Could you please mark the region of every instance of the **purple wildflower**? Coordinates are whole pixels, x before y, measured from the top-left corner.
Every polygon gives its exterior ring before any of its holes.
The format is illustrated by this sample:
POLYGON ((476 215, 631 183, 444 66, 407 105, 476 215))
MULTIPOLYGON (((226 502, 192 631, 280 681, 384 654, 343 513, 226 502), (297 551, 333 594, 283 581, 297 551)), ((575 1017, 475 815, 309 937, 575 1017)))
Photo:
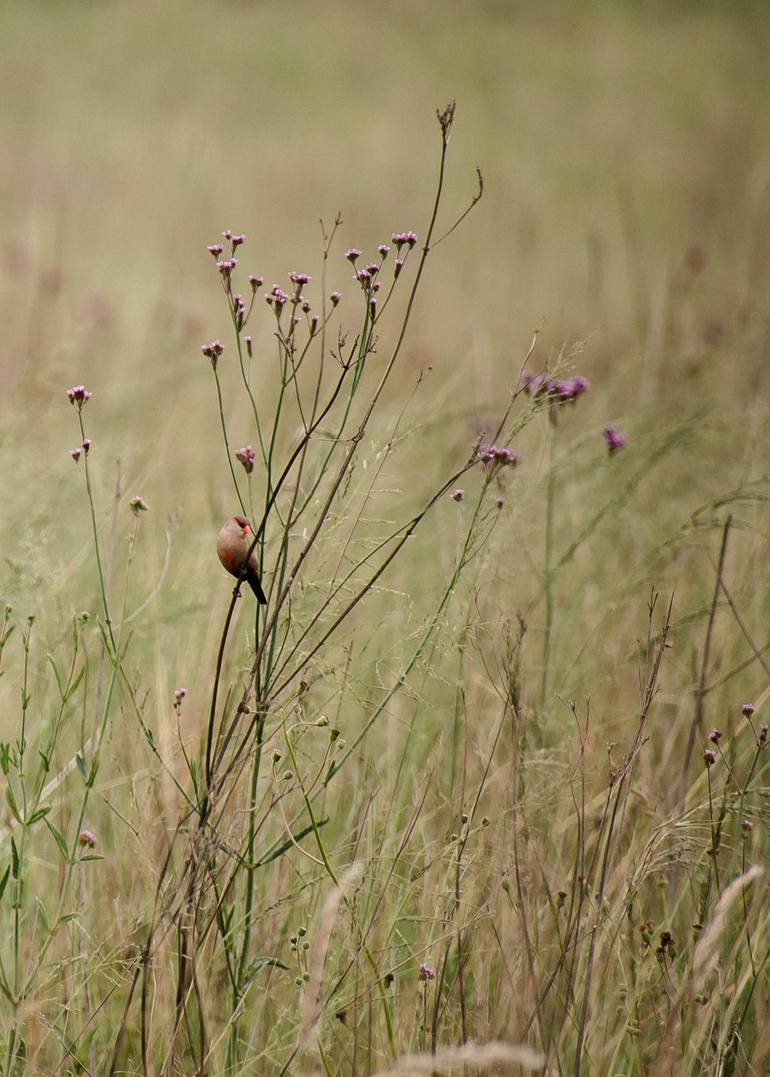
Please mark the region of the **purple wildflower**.
POLYGON ((458 503, 462 502, 464 499, 464 490, 460 488, 456 488, 450 495, 451 499, 458 503))
POLYGON ((80 447, 69 450, 69 453, 75 462, 79 462, 80 457, 82 451, 80 447))
POLYGON ((607 445, 610 455, 627 445, 627 438, 622 434, 612 425, 607 425, 603 431, 603 437, 607 445))
POLYGON ((89 438, 85 438, 82 443, 82 448, 85 454, 88 454, 93 441, 89 438))
POLYGON ((212 255, 213 257, 218 259, 223 252, 223 248, 221 244, 213 244, 208 246, 208 250, 212 255))
POLYGON ((436 973, 435 967, 431 964, 427 962, 422 962, 419 967, 419 978, 422 982, 426 982, 435 979, 436 973))
POLYGON ((249 275, 248 279, 253 291, 255 291, 262 286, 263 282, 263 278, 261 276, 249 275))
POLYGON ((242 465, 247 474, 251 474, 254 468, 255 454, 253 447, 250 444, 235 451, 234 455, 242 465))
POLYGON ((345 258, 354 264, 358 257, 360 257, 362 252, 356 248, 349 248, 345 253, 345 258))
POLYGON ((715 764, 716 760, 716 755, 714 751, 710 749, 706 749, 703 754, 703 758, 708 769, 715 764))
POLYGON ((380 244, 378 247, 378 252, 383 259, 386 258, 391 248, 386 244, 380 244))
POLYGON ((715 728, 713 728, 708 735, 708 740, 716 745, 720 739, 721 739, 722 735, 721 731, 715 728))
POLYGON ((233 235, 231 239, 232 246, 233 250, 244 243, 246 239, 245 235, 241 234, 242 235, 233 235))
POLYGON ((330 300, 333 306, 337 306, 341 299, 341 293, 338 291, 333 291, 330 296, 330 300))
POLYGON ((748 718, 752 717, 755 709, 753 704, 749 703, 744 703, 741 707, 741 711, 742 715, 748 718))
POLYGON ((84 829, 80 831, 78 840, 80 845, 85 847, 94 848, 97 842, 96 836, 89 829, 84 829))
POLYGON ((83 407, 91 397, 92 393, 86 389, 84 385, 78 385, 67 390, 67 395, 70 402, 73 406, 77 406, 78 410, 81 411, 83 407))

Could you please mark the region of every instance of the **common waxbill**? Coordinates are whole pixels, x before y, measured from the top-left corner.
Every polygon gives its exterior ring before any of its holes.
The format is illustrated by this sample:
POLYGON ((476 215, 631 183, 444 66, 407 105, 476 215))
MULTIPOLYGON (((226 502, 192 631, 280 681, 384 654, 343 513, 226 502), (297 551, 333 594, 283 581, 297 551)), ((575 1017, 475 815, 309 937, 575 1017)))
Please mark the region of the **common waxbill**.
POLYGON ((217 541, 217 553, 222 564, 229 573, 236 577, 240 576, 246 565, 244 577, 253 591, 259 603, 264 605, 267 601, 258 574, 258 561, 255 550, 248 556, 253 540, 253 534, 248 520, 244 516, 236 515, 228 520, 220 530, 217 541))

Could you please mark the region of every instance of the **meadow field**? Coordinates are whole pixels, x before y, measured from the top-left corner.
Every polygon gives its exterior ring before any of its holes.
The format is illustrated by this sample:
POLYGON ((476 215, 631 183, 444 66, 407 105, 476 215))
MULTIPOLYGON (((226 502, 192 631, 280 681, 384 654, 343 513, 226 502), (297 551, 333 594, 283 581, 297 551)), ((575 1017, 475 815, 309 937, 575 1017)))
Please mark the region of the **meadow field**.
POLYGON ((0 373, 0 540, 0 1074, 361 1076, 374 1074, 759 1075, 770 1073, 769 763, 770 663, 770 11, 765 3, 454 0, 417 3, 32 0, 0 4, 0 373), (267 604, 219 565, 216 535, 231 517, 247 517, 267 604))

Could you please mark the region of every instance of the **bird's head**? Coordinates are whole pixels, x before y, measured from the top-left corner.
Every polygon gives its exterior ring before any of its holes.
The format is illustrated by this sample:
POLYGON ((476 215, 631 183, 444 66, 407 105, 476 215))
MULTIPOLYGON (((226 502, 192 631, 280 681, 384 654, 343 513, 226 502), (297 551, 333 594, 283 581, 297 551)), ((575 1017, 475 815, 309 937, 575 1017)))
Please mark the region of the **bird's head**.
POLYGON ((250 523, 244 516, 237 515, 232 518, 232 524, 236 526, 243 534, 249 534, 251 531, 250 523))

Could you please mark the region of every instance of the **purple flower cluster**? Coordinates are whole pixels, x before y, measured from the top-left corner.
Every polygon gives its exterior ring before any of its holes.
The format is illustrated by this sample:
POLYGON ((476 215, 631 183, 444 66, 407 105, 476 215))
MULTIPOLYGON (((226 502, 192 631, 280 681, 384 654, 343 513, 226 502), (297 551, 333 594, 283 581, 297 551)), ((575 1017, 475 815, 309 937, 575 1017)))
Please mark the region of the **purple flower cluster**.
POLYGON ((461 503, 464 499, 464 490, 460 488, 457 488, 449 495, 454 502, 461 503))
POLYGON ((391 238, 393 243, 399 252, 404 245, 408 245, 410 249, 414 247, 417 242, 418 236, 412 231, 408 231, 404 232, 394 233, 391 238))
POLYGON ((83 407, 91 397, 92 393, 86 389, 84 385, 77 385, 67 390, 67 396, 70 402, 73 406, 77 406, 78 410, 81 411, 83 407))
POLYGON ((282 290, 278 284, 274 284, 270 292, 265 297, 266 302, 274 308, 276 315, 279 319, 285 304, 289 299, 289 296, 282 290))
POLYGON ((97 838, 89 829, 84 829, 80 831, 78 840, 80 845, 85 847, 94 848, 97 843, 97 838))
POLYGON ((218 339, 201 346, 201 353, 210 360, 213 368, 216 369, 218 360, 224 349, 224 347, 218 339))
POLYGON ((551 378, 543 374, 534 374, 528 371, 524 371, 521 376, 520 381, 526 393, 534 397, 545 396, 556 403, 576 402, 577 398, 589 389, 590 385, 587 379, 581 376, 568 379, 551 378))
POLYGON ((252 445, 247 445, 235 451, 235 457, 242 465, 247 474, 251 474, 253 470, 255 461, 255 453, 252 445))
POLYGON ((502 467, 510 466, 514 467, 520 462, 521 456, 509 447, 500 447, 491 445, 482 448, 479 454, 479 458, 489 478, 502 467))

